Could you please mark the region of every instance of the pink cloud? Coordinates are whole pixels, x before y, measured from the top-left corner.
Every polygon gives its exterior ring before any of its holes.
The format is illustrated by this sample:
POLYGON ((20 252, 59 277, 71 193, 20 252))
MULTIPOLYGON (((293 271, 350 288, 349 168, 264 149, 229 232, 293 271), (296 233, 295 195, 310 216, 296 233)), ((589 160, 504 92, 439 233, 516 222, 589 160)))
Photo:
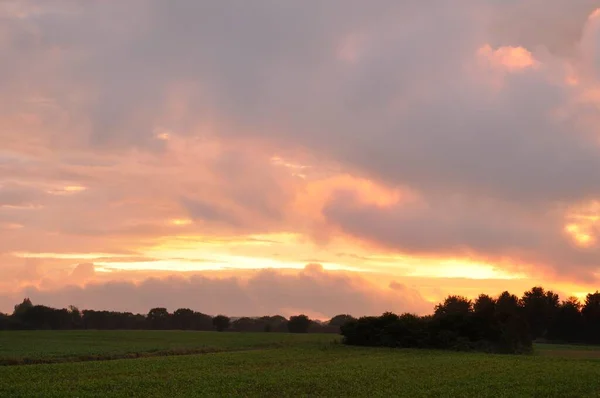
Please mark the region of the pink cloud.
MULTIPOLYGON (((13 294, 0 296, 1 310, 8 311, 24 297, 30 297, 34 303, 58 307, 73 305, 88 309, 103 309, 146 313, 151 307, 164 306, 173 311, 181 307, 187 307, 210 314, 224 313, 233 316, 250 316, 282 314, 287 316, 302 313, 318 314, 325 319, 340 313, 350 313, 357 316, 382 313, 386 311, 428 313, 432 305, 424 299, 415 290, 395 284, 389 288, 380 288, 357 275, 323 271, 321 266, 313 264, 296 273, 267 270, 253 272, 249 277, 207 277, 200 275, 145 279, 138 283, 119 281, 95 282, 80 286, 71 285, 50 289, 25 288, 13 294)), ((80 265, 71 276, 79 280, 80 273, 90 274, 80 265)))
MULTIPOLYGON (((187 0, 172 8, 154 0, 143 2, 97 2, 93 4, 23 1, 0 9, 0 87, 0 234, 1 269, 13 280, 51 286, 60 274, 82 284, 92 275, 90 266, 82 265, 70 274, 81 259, 42 259, 33 266, 14 252, 139 254, 173 237, 225 237, 289 232, 316 241, 313 251, 328 250, 340 235, 353 242, 376 243, 381 250, 431 257, 471 255, 504 263, 527 264, 532 275, 552 272, 560 278, 594 281, 600 265, 597 244, 579 248, 564 230, 573 206, 600 199, 600 148, 597 141, 598 109, 598 19, 594 0, 562 1, 387 1, 372 3, 357 0, 287 4, 258 0, 242 5, 187 0), (329 196, 338 189, 313 189, 320 185, 336 185, 332 176, 351 175, 355 181, 368 181, 376 198, 365 204, 351 196, 329 196), (396 202, 387 196, 402 190, 414 192, 415 203, 396 202), (480 61, 482 47, 501 57, 500 67, 480 61), (311 168, 302 171, 271 161, 276 156, 311 168), (525 53, 535 69, 511 61, 525 53)), ((142 285, 125 283, 66 289, 62 294, 119 290, 134 295, 142 285)), ((287 278, 263 274, 251 281, 266 290, 263 279, 286 285, 287 278)), ((286 306, 299 309, 310 298, 299 295, 286 306)), ((589 234, 597 234, 597 226, 588 226, 589 234)), ((155 289, 172 289, 165 281, 155 289)), ((279 256, 277 244, 268 255, 279 256)))

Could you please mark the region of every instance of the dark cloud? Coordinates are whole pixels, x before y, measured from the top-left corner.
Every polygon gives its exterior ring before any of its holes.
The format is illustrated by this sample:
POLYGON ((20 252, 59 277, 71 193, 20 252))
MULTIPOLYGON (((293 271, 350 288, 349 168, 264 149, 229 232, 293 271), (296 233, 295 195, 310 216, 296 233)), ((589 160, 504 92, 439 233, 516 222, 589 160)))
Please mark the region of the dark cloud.
POLYGON ((215 222, 224 222, 233 226, 239 226, 239 222, 236 216, 230 210, 219 208, 217 204, 206 203, 199 200, 192 200, 187 198, 183 198, 182 203, 189 213, 194 219, 198 219, 202 221, 215 222))
MULTIPOLYGON (((341 313, 350 313, 354 315, 378 314, 387 311, 428 313, 432 306, 413 289, 380 289, 358 276, 324 271, 321 266, 309 265, 303 271, 293 274, 270 270, 258 271, 247 279, 235 278, 212 278, 200 276, 182 277, 175 276, 163 279, 151 278, 137 284, 124 282, 91 283, 83 287, 68 286, 55 290, 39 290, 35 288, 26 288, 15 294, 0 296, 0 309, 7 311, 23 297, 30 297, 34 303, 60 307, 75 305, 81 308, 144 312, 156 306, 165 306, 172 311, 184 306, 211 314, 225 313, 234 316, 255 316, 269 314, 283 314, 287 316, 303 312, 316 316, 329 317, 341 313)), ((81 264, 73 274, 81 272, 81 264)))
POLYGON ((40 190, 33 187, 15 183, 7 183, 3 184, 0 184, 0 207, 24 207, 35 206, 38 199, 46 194, 45 192, 40 192, 40 190))
POLYGON ((534 47, 564 38, 575 46, 594 4, 586 0, 569 7, 532 0, 523 4, 467 1, 461 7, 441 0, 431 3, 381 1, 374 5, 358 2, 340 4, 311 2, 292 5, 263 0, 248 5, 189 1, 166 7, 160 2, 110 4, 97 2, 93 7, 75 7, 72 13, 51 14, 28 20, 45 38, 29 51, 36 53, 53 46, 64 49, 64 58, 78 56, 55 71, 66 79, 58 88, 88 86, 95 96, 79 110, 92 120, 90 144, 161 146, 165 143, 155 139, 154 129, 163 122, 179 134, 199 120, 218 121, 218 134, 260 137, 287 145, 307 145, 361 173, 394 184, 408 184, 420 190, 442 192, 465 192, 514 200, 569 200, 598 195, 600 153, 577 124, 576 114, 558 122, 551 114, 568 103, 572 93, 545 69, 505 76, 503 90, 496 92, 472 78, 477 49, 488 42, 534 47), (186 108, 176 121, 167 115, 169 90, 183 84, 186 108), (336 54, 353 35, 358 38, 356 63, 343 63, 336 54), (514 38, 490 28, 500 18, 524 22, 514 38), (110 28, 96 21, 111 18, 110 28), (543 20, 543 24, 528 23, 534 18, 543 20), (133 12, 138 22, 130 25, 133 12))
POLYGON ((497 38, 493 44, 500 45, 522 45, 530 48, 543 47, 556 54, 569 57, 578 54, 578 45, 584 33, 584 27, 589 16, 600 5, 597 0, 581 0, 570 2, 539 0, 522 1, 518 0, 497 0, 497 5, 501 11, 496 13, 492 16, 491 30, 497 38))
POLYGON ((477 49, 487 43, 528 46, 533 52, 538 45, 559 46, 562 36, 574 47, 593 4, 583 0, 576 6, 567 8, 530 1, 523 8, 494 1, 468 2, 459 7, 444 1, 429 3, 383 1, 373 5, 356 1, 340 10, 339 4, 306 2, 294 6, 263 0, 249 5, 186 1, 166 8, 161 2, 148 2, 140 9, 129 4, 99 6, 39 22, 49 45, 67 48, 91 47, 64 69, 70 83, 86 85, 93 81, 96 98, 84 105, 93 125, 90 144, 158 145, 153 132, 157 124, 166 123, 179 134, 199 120, 217 121, 219 135, 260 138, 292 146, 304 145, 344 163, 345 167, 391 184, 408 184, 417 189, 441 194, 460 192, 520 201, 567 201, 598 196, 600 152, 577 123, 577 113, 558 121, 551 114, 568 104, 573 93, 547 69, 526 71, 505 76, 500 93, 473 78, 477 49), (498 15, 524 22, 520 26, 531 26, 532 17, 545 21, 537 29, 523 30, 513 38, 492 29, 498 15), (187 108, 176 121, 167 115, 169 89, 182 84, 187 108), (353 34, 358 37, 356 62, 344 63, 336 53, 353 34), (108 27, 93 21, 113 15, 122 15, 108 27), (135 12, 140 21, 130 27, 126 15, 135 12), (569 20, 567 32, 554 28, 569 20))
POLYGON ((500 201, 478 201, 463 197, 448 197, 435 202, 405 203, 384 207, 361 203, 352 192, 342 192, 337 193, 323 209, 324 216, 332 223, 351 235, 397 251, 425 256, 431 255, 451 257, 455 255, 474 258, 495 263, 508 259, 516 265, 530 265, 530 273, 541 268, 548 272, 574 276, 586 282, 597 279, 593 272, 600 266, 600 247, 579 248, 565 236, 563 216, 546 210, 525 212, 519 208, 500 201))

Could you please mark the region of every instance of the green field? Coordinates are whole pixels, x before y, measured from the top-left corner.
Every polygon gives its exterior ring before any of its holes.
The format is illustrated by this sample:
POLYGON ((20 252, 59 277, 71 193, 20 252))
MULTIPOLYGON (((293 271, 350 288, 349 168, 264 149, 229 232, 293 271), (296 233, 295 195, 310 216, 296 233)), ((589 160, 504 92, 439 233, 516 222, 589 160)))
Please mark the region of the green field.
POLYGON ((339 339, 334 335, 297 335, 286 333, 230 333, 167 331, 44 331, 0 332, 0 365, 10 365, 100 360, 154 356, 213 353, 229 351, 252 350, 283 347, 310 345, 320 342, 327 344, 339 339))
POLYGON ((345 346, 337 343, 337 335, 252 334, 191 332, 125 331, 113 332, 75 331, 55 332, 37 331, 33 332, 0 332, 0 360, 7 366, 0 366, 0 397, 127 396, 228 396, 351 396, 510 397, 514 396, 561 397, 600 396, 600 349, 586 347, 549 345, 536 346, 536 354, 528 356, 516 356, 417 350, 381 349, 345 346), (34 362, 59 362, 48 364, 14 365, 34 362), (133 359, 114 359, 145 356, 133 359))

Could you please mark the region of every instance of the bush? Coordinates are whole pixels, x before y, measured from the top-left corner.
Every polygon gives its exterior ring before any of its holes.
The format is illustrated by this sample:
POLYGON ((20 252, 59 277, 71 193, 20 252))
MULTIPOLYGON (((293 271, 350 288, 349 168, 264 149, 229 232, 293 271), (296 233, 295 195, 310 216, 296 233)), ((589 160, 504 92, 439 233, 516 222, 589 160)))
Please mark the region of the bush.
POLYGON ((446 307, 442 304, 433 316, 421 317, 411 314, 398 315, 390 313, 386 313, 378 317, 364 317, 346 323, 340 327, 344 343, 349 345, 394 347, 401 348, 430 348, 467 351, 471 350, 501 353, 526 353, 531 351, 532 343, 526 321, 518 312, 485 313, 473 312, 470 306, 454 297, 446 303, 451 305, 446 307))
POLYGON ((213 318, 213 325, 215 329, 219 332, 222 332, 228 329, 230 325, 230 318, 226 316, 222 315, 218 315, 213 318))
POLYGON ((312 322, 308 316, 304 315, 300 315, 296 316, 291 316, 287 324, 289 332, 294 333, 308 333, 309 328, 312 322))

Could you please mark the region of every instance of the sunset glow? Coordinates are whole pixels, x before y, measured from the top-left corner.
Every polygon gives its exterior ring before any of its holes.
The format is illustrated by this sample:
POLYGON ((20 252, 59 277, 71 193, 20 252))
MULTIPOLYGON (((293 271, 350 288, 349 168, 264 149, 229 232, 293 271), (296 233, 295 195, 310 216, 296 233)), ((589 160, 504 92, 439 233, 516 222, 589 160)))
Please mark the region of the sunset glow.
MULTIPOLYGON (((519 9, 503 2, 481 1, 469 6, 418 2, 353 3, 357 10, 316 2, 301 2, 289 7, 259 0, 237 8, 219 1, 209 13, 192 0, 168 11, 161 2, 98 2, 91 6, 66 2, 9 2, 0 4, 0 51, 3 61, 0 76, 0 311, 8 311, 26 295, 50 305, 102 307, 102 295, 123 294, 123 286, 150 291, 131 311, 143 311, 171 289, 187 289, 214 297, 214 311, 231 313, 236 299, 251 303, 254 312, 296 309, 327 315, 355 311, 357 315, 387 311, 428 313, 446 294, 497 294, 507 289, 516 294, 537 284, 558 291, 564 299, 598 289, 600 266, 600 17, 600 8, 575 9, 556 1, 538 10, 540 24, 520 19, 519 9)), ((184 296, 172 293, 165 305, 179 305, 184 296)))

